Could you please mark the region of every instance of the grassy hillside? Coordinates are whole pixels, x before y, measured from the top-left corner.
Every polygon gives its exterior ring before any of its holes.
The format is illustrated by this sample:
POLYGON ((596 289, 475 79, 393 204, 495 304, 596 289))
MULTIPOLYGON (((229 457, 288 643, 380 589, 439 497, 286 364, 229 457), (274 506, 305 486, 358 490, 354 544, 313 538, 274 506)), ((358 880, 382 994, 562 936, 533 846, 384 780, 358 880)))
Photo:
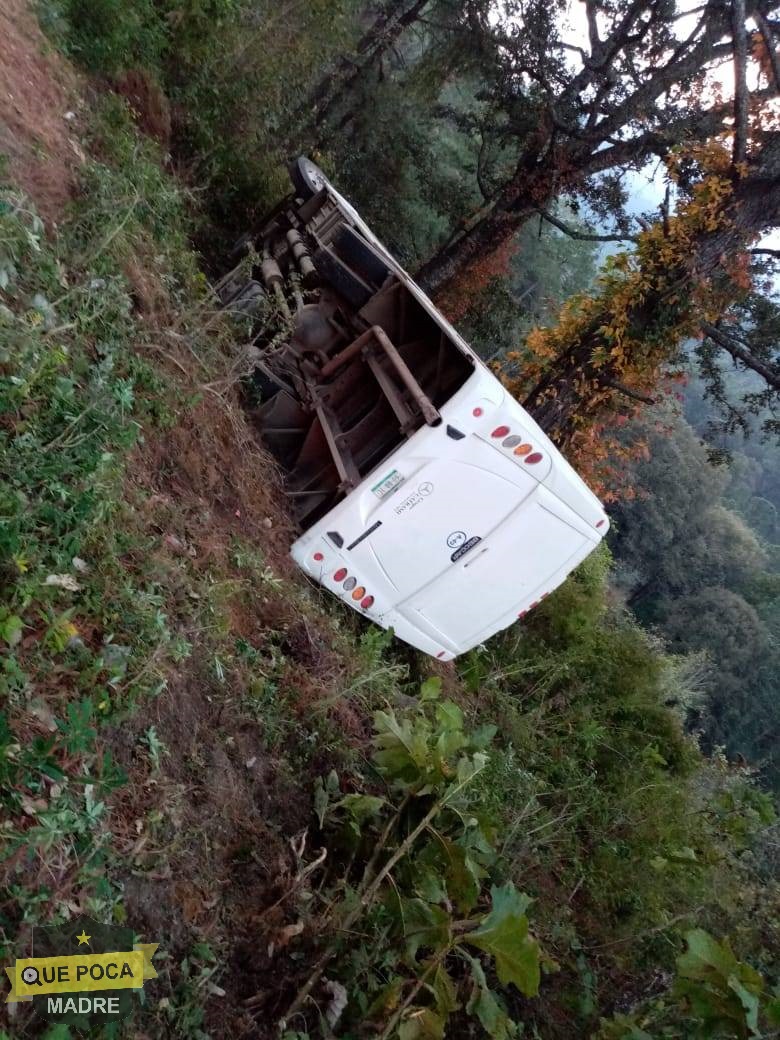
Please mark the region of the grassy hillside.
MULTIPOLYGON (((73 198, 44 225, 20 165, 11 158, 0 204, 0 566, 2 827, 0 928, 5 959, 27 952, 31 927, 87 914, 159 943, 158 972, 134 1018, 107 1037, 274 1037, 285 1019, 287 1037, 534 1035, 539 1037, 772 1036, 770 988, 780 944, 773 807, 745 770, 702 756, 670 703, 686 701, 687 671, 637 626, 612 589, 607 551, 593 557, 523 625, 447 667, 413 654, 306 583, 286 557, 292 531, 277 477, 240 405, 248 330, 220 315, 191 243, 233 195, 238 136, 222 121, 225 83, 210 78, 215 65, 246 55, 246 77, 272 137, 290 109, 289 85, 316 74, 323 54, 302 43, 286 77, 283 57, 328 19, 331 47, 359 26, 314 4, 257 63, 228 2, 199 16, 224 20, 225 35, 194 77, 205 35, 197 20, 178 21, 160 5, 68 5, 43 11, 52 37, 97 78, 83 81, 73 198), (213 168, 172 168, 163 146, 148 135, 151 88, 133 119, 121 65, 129 52, 155 87, 158 115, 174 99, 174 133, 187 138, 176 157, 198 155, 213 168), (216 116, 199 102, 210 81, 216 116)), ((261 205, 279 192, 280 167, 257 128, 240 166, 261 205)), ((68 1028, 45 1029, 27 1006, 3 1005, 5 1035, 65 1040, 68 1028)))

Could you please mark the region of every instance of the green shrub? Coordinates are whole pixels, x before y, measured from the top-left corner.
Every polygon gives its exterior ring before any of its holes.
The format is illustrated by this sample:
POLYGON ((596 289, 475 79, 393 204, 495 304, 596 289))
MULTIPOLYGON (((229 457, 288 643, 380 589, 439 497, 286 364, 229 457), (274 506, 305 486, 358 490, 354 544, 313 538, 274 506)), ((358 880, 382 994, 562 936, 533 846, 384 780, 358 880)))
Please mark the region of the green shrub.
POLYGON ((595 1040, 651 1040, 655 1037, 678 1037, 682 1040, 714 1040, 719 1037, 746 1040, 776 1035, 773 1028, 780 1025, 780 999, 771 996, 761 975, 752 967, 735 956, 727 940, 720 943, 701 928, 686 932, 686 951, 676 959, 677 975, 672 989, 651 1002, 645 1002, 630 1015, 617 1015, 608 1021, 603 1020, 595 1040))
MULTIPOLYGON (((461 674, 472 690, 480 717, 497 722, 500 739, 478 783, 483 799, 501 822, 499 852, 511 865, 509 874, 537 899, 543 937, 579 985, 588 964, 582 949, 595 944, 601 961, 610 960, 613 983, 629 963, 633 972, 672 965, 682 924, 700 923, 726 931, 738 922, 752 886, 739 858, 771 820, 772 812, 747 778, 706 764, 679 716, 664 703, 674 696, 674 680, 681 672, 665 658, 662 647, 619 608, 611 606, 608 553, 595 554, 531 616, 529 622, 466 656, 461 674), (751 790, 769 814, 751 805, 751 790)), ((595 990, 587 1005, 612 997, 595 990)))
MULTIPOLYGON (((467 732, 462 711, 454 702, 439 700, 440 680, 431 678, 422 685, 418 707, 397 714, 391 709, 375 712, 372 767, 382 782, 381 793, 343 792, 334 773, 316 786, 315 810, 329 846, 329 886, 318 894, 322 917, 315 924, 327 942, 287 1012, 286 1021, 299 1023, 327 968, 330 994, 343 993, 334 1016, 332 1003, 325 1015, 330 1027, 370 1029, 382 1038, 441 1037, 450 1018, 460 1009, 480 1023, 487 1034, 501 1040, 518 1032, 494 986, 513 986, 527 996, 537 995, 540 979, 540 953, 525 914, 530 902, 511 882, 493 883, 488 897, 484 882, 491 877, 496 881, 493 828, 475 793, 475 781, 488 763, 493 726, 467 732)), ((312 915, 311 893, 307 888, 296 893, 308 918, 312 915)), ((312 1014, 312 1036, 317 1018, 312 1014)))
POLYGON ((285 6, 266 0, 185 0, 184 4, 161 0, 42 0, 41 21, 54 40, 73 58, 92 73, 112 79, 128 70, 143 69, 159 84, 174 106, 174 151, 194 183, 210 188, 205 208, 224 227, 244 231, 247 223, 274 204, 288 188, 283 161, 303 145, 295 139, 304 115, 300 101, 326 68, 329 60, 359 32, 357 0, 319 0, 296 7, 294 19, 285 6))
POLYGON ((152 0, 59 0, 58 5, 48 4, 44 25, 56 26, 68 54, 92 72, 104 75, 114 75, 135 67, 159 69, 168 46, 168 29, 163 10, 152 0))

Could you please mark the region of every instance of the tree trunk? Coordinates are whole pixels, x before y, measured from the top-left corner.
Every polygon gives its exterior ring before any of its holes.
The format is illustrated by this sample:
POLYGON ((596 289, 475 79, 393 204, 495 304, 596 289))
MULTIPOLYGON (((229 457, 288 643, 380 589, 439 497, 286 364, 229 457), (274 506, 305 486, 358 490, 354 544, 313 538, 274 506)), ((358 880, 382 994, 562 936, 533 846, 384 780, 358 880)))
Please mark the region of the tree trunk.
POLYGON ((444 246, 418 269, 415 279, 429 295, 436 297, 465 270, 479 259, 492 254, 530 218, 536 213, 536 207, 528 205, 511 214, 494 207, 489 214, 483 217, 444 246))
MULTIPOLYGON (((424 290, 434 297, 438 295, 476 261, 492 254, 519 230, 526 221, 537 214, 539 209, 547 206, 554 192, 563 190, 566 185, 556 184, 550 170, 556 159, 550 152, 550 165, 540 171, 534 171, 538 149, 536 142, 529 142, 530 146, 524 154, 512 178, 474 220, 472 224, 447 243, 418 269, 415 278, 424 290)), ((547 136, 541 126, 535 138, 547 136)))

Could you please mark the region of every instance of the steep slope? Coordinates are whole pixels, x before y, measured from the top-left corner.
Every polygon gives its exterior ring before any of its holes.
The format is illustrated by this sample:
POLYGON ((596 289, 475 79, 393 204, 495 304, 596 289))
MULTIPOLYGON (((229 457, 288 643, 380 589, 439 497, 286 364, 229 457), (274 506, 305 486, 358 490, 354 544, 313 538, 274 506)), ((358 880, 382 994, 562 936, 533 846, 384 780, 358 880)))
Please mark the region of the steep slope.
MULTIPOLYGON (((42 150, 31 96, 28 118, 6 117, 11 162, 0 208, 0 559, 2 882, 3 957, 27 953, 32 927, 82 914, 127 925, 159 947, 156 979, 126 1034, 141 1037, 271 1037, 320 958, 333 953, 291 1027, 300 1036, 330 1036, 318 1012, 340 999, 344 1037, 399 1027, 409 1040, 421 1022, 446 1035, 510 1035, 513 1020, 547 1040, 596 1035, 623 1037, 654 1028, 642 998, 651 992, 670 1021, 687 1017, 664 993, 694 923, 730 936, 737 951, 771 975, 778 941, 770 805, 745 771, 704 760, 668 706, 685 679, 615 601, 606 555, 593 559, 525 624, 449 668, 411 654, 303 581, 286 556, 292 529, 277 476, 245 420, 241 404, 248 330, 221 315, 189 242, 202 213, 122 99, 93 87, 83 108, 56 84, 77 82, 20 11, 17 62, 2 71, 8 82, 32 68, 46 119, 67 99, 77 112, 78 144, 42 150), (435 784, 410 789, 384 769, 374 737, 402 757, 411 732, 416 769, 432 769, 438 785, 458 781, 463 747, 479 765, 465 810, 445 814, 388 879, 369 915, 354 918, 353 894, 385 850, 384 869, 414 830, 405 811, 425 818, 435 784), (437 940, 476 931, 503 901, 511 953, 524 927, 526 972, 505 986, 488 947, 428 985, 418 976, 437 940), (398 846, 384 846, 384 812, 392 812, 398 846), (60 193, 56 198, 41 186, 54 169, 60 193), (469 929, 453 908, 471 904, 469 929), (600 1017, 625 1012, 601 1031, 600 1017), (30 194, 50 219, 40 224, 30 194), (540 995, 531 994, 541 958, 540 995)), ((3 1029, 22 1038, 46 1029, 27 1006, 2 1005, 3 1029)), ((744 1036, 745 1007, 727 990, 733 1033, 744 1036)))

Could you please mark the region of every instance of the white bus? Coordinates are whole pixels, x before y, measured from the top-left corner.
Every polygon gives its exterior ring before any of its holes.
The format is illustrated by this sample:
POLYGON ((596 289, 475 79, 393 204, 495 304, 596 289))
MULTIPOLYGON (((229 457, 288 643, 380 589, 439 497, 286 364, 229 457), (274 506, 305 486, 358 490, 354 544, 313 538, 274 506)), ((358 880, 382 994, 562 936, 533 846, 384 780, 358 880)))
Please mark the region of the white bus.
POLYGON ((302 157, 291 168, 294 191, 256 231, 244 237, 241 247, 253 249, 254 269, 250 281, 228 276, 219 288, 226 306, 249 313, 265 308, 256 381, 261 403, 253 411, 261 438, 279 462, 301 534, 291 547, 292 557, 307 575, 354 609, 414 647, 441 660, 449 660, 479 644, 533 610, 597 546, 609 528, 602 505, 526 411, 510 395, 314 164, 302 157), (277 316, 278 328, 269 332, 268 313, 277 316))

